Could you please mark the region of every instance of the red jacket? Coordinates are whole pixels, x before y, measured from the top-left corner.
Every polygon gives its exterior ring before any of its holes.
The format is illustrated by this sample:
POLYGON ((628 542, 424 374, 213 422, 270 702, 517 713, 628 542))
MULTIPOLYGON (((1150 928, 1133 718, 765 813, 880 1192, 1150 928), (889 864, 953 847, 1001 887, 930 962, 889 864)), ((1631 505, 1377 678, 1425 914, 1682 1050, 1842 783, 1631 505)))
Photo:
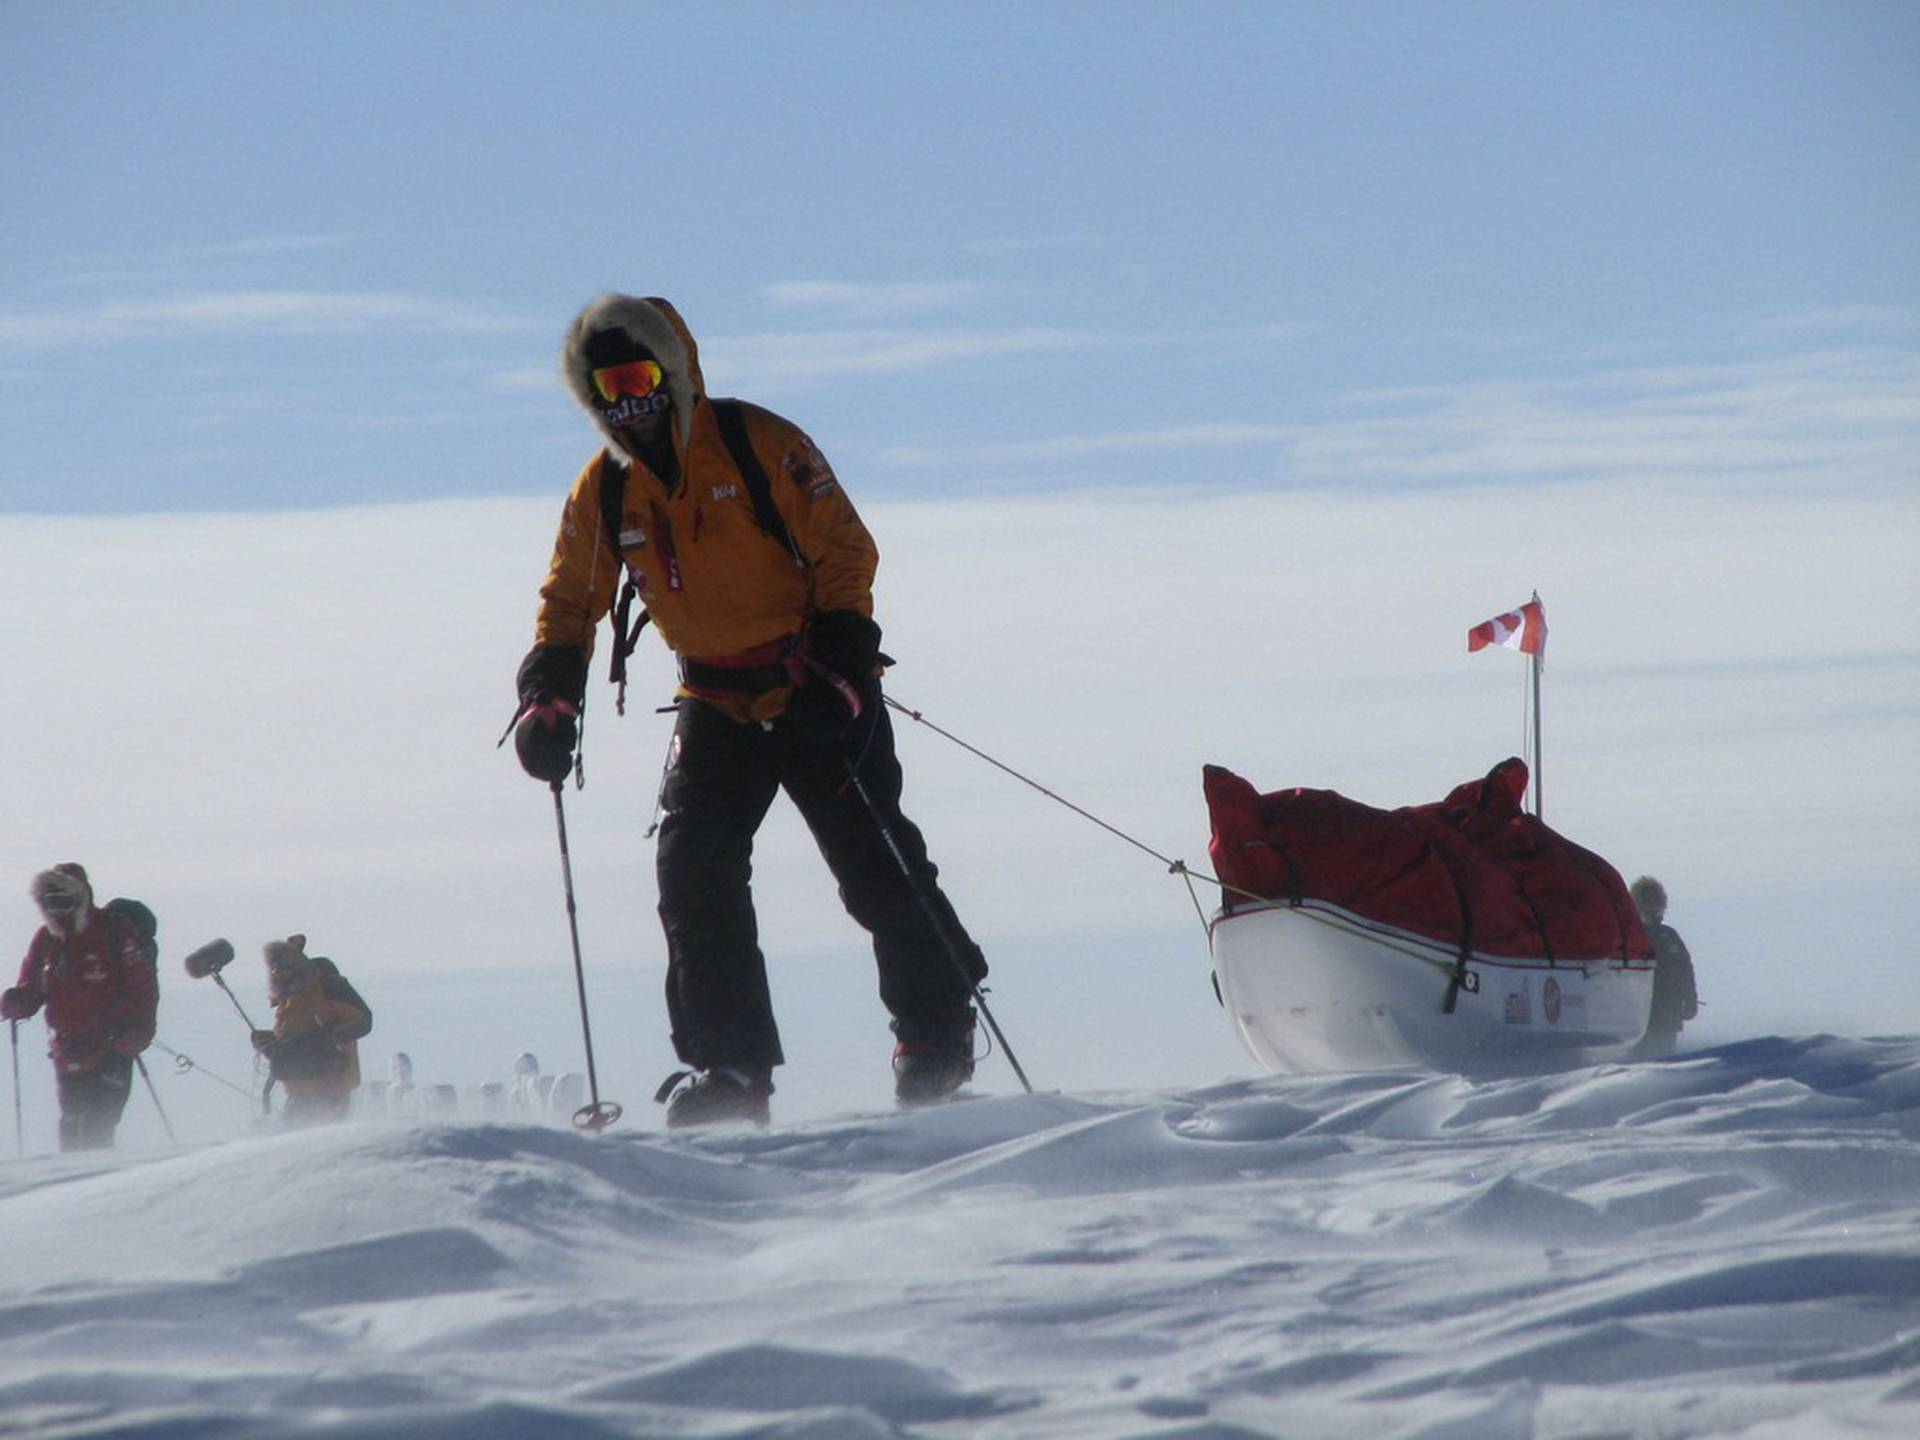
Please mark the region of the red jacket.
POLYGON ((132 924, 97 907, 87 908, 84 925, 65 937, 43 926, 32 939, 17 982, 29 1016, 45 1006, 50 1038, 49 1052, 58 1068, 69 1073, 97 1070, 112 1050, 135 1055, 153 1041, 159 992, 155 964, 146 941, 132 924))

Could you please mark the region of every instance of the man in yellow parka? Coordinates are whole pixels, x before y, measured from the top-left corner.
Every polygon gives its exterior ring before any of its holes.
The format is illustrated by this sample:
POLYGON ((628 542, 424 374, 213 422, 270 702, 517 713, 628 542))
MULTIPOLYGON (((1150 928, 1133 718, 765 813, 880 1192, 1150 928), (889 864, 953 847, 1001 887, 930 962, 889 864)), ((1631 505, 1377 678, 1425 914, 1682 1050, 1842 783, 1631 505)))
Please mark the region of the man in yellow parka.
POLYGON ((270 1061, 272 1080, 279 1083, 288 1095, 283 1117, 290 1126, 344 1119, 361 1080, 356 1042, 371 1032, 371 1010, 328 958, 306 954, 306 936, 295 934, 262 947, 269 974, 269 996, 275 1012, 274 1028, 253 1032, 254 1048, 270 1061))
POLYGON ((596 299, 572 322, 560 360, 567 383, 607 440, 577 478, 563 513, 529 653, 520 668, 516 750, 527 773, 555 785, 570 771, 594 628, 610 609, 623 572, 680 665, 678 716, 663 793, 656 875, 668 952, 666 995, 676 1053, 694 1072, 668 1105, 669 1126, 768 1119, 773 1069, 783 1062, 750 891, 752 840, 777 790, 784 789, 805 817, 852 917, 872 934, 882 1000, 893 1017, 895 1097, 909 1105, 943 1098, 972 1077, 975 1012, 969 1000, 987 965, 939 888, 921 834, 899 811, 902 778, 880 685, 880 630, 872 617, 877 548, 819 449, 788 420, 751 404, 707 397, 693 337, 668 301, 613 294, 596 299))

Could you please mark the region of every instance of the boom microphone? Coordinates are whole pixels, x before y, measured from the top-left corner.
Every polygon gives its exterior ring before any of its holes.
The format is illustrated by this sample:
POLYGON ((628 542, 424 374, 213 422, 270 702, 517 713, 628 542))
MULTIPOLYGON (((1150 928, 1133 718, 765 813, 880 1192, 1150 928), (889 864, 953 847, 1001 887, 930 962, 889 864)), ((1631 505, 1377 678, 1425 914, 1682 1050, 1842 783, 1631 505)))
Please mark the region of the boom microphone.
POLYGON ((231 943, 224 939, 216 939, 200 947, 185 957, 184 966, 191 978, 199 979, 218 975, 223 968, 234 959, 235 952, 231 943))

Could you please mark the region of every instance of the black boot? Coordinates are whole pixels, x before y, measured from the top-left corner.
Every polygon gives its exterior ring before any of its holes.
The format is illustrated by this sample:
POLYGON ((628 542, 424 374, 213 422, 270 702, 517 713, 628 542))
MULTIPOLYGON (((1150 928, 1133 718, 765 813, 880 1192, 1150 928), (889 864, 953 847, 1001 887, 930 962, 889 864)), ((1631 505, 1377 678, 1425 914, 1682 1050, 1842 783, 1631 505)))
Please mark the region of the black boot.
POLYGON ((896 1023, 893 1028, 900 1038, 892 1057, 896 1100, 902 1106, 924 1105, 946 1099, 974 1076, 974 1014, 969 1008, 964 1023, 928 1032, 896 1023))
POLYGON ((720 1066, 703 1072, 679 1072, 665 1083, 655 1098, 667 1102, 666 1124, 669 1129, 742 1121, 765 1127, 770 1121, 769 1098, 774 1089, 769 1075, 720 1066), (680 1085, 690 1078, 692 1083, 680 1085))

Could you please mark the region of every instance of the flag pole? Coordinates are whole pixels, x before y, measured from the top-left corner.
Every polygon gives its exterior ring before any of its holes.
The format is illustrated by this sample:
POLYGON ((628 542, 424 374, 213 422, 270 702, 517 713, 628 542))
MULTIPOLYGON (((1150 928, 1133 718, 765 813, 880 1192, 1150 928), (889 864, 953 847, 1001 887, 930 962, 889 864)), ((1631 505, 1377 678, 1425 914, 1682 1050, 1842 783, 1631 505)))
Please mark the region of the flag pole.
MULTIPOLYGON (((1541 678, 1544 646, 1530 655, 1532 704, 1534 812, 1536 819, 1544 820, 1543 792, 1544 782, 1542 758, 1541 711, 1541 678)), ((1540 604, 1537 588, 1532 595, 1532 604, 1540 604)))
POLYGON ((1543 761, 1541 727, 1542 674, 1547 631, 1543 608, 1537 588, 1529 601, 1516 611, 1498 615, 1467 630, 1467 647, 1470 654, 1490 645, 1519 650, 1531 657, 1530 689, 1525 698, 1526 715, 1523 724, 1522 746, 1526 746, 1529 729, 1531 736, 1531 761, 1529 779, 1532 789, 1534 815, 1537 819, 1543 816, 1543 761))

